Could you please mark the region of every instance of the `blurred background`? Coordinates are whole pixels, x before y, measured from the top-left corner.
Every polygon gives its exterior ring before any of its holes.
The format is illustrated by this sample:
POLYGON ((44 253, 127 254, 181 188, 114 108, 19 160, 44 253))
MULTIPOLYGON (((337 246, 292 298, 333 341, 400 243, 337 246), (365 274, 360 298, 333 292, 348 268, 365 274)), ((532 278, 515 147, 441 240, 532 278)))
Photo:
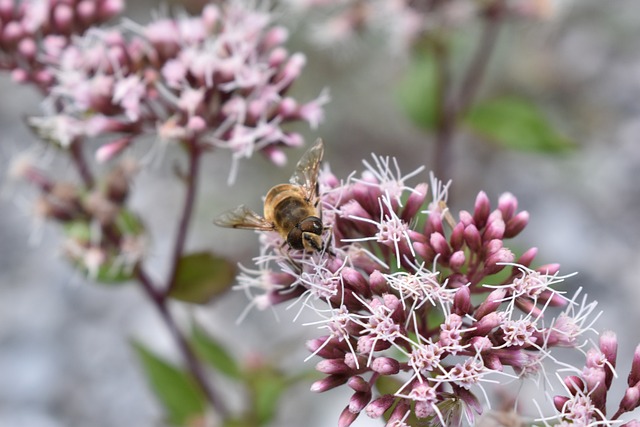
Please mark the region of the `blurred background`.
MULTIPOLYGON (((538 263, 559 262, 563 273, 579 272, 567 284, 568 289, 582 287, 604 312, 594 328, 615 330, 619 337, 619 368, 625 377, 634 348, 640 341, 640 282, 636 268, 640 263, 640 21, 635 0, 619 0, 615 3, 585 0, 565 3, 550 19, 505 26, 479 96, 489 93, 520 93, 532 98, 559 131, 577 144, 575 149, 557 155, 503 149, 461 132, 455 139, 452 210, 472 209, 477 192, 484 189, 495 204, 500 193, 510 191, 531 215, 530 224, 512 245, 515 250, 539 247, 538 263)), ((148 388, 129 341, 134 338, 177 361, 174 344, 151 305, 136 286, 109 287, 88 283, 60 257, 60 233, 55 227, 33 220, 33 190, 3 178, 0 202, 0 427, 112 427, 124 425, 142 427, 162 425, 162 412, 148 388)), ((415 128, 397 103, 398 83, 408 68, 408 58, 394 56, 374 41, 358 40, 344 46, 320 49, 303 34, 304 25, 293 23, 290 51, 305 51, 309 62, 292 92, 302 99, 310 99, 323 88, 329 88, 332 101, 326 106, 326 119, 317 131, 305 131, 308 143, 321 136, 326 144, 325 158, 336 176, 345 177, 373 153, 396 157, 405 174, 424 164, 433 169, 433 137, 415 128)), ((215 228, 210 221, 220 212, 243 202, 259 211, 262 197, 273 184, 287 181, 302 150, 289 152, 290 164, 279 170, 259 156, 241 163, 239 177, 232 188, 225 186, 231 157, 226 152, 206 158, 192 231, 187 244, 190 249, 212 249, 247 265, 259 249, 256 234, 215 228)), ((237 292, 196 311, 174 307, 180 318, 194 316, 247 362, 263 358, 305 370, 313 369, 315 362, 301 363, 307 354, 302 344, 316 329, 291 322, 295 314, 280 307, 276 313, 252 311, 240 325, 235 322, 248 303, 243 293, 237 292)), ((175 154, 168 150, 163 159, 140 173, 134 185, 146 190, 134 192, 133 208, 144 213, 152 238, 148 269, 157 278, 163 277, 182 187, 171 174, 175 154)), ((36 143, 22 119, 38 112, 39 95, 13 84, 5 74, 0 77, 0 170, 5 171, 13 157, 36 143)), ((287 392, 276 426, 333 426, 349 395, 347 389, 314 396, 304 383, 287 392)), ((148 22, 159 1, 128 2, 127 15, 139 22, 148 22)), ((68 168, 66 161, 53 158, 52 168, 68 168)), ((369 420, 361 419, 353 425, 371 425, 369 420)), ((428 180, 425 172, 411 183, 428 180)), ((524 408, 535 416, 535 407, 524 408)))

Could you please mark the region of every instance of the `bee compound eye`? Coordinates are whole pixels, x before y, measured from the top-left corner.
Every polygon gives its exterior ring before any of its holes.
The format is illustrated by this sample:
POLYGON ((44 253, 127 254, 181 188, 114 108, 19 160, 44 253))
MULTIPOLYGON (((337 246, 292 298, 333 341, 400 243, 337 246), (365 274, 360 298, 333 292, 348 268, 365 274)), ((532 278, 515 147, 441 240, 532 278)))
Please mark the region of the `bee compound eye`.
POLYGON ((300 222, 299 227, 303 232, 312 233, 317 235, 321 235, 323 230, 323 226, 321 221, 319 218, 311 216, 311 217, 306 218, 300 222))
POLYGON ((303 231, 299 227, 295 227, 290 230, 287 236, 287 242, 289 246, 293 249, 304 249, 303 238, 303 231))

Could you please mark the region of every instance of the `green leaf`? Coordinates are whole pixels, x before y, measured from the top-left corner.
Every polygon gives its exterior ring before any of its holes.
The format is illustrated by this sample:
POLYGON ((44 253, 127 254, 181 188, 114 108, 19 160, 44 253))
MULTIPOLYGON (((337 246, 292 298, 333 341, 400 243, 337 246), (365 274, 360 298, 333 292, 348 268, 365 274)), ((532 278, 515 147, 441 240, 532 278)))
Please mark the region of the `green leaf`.
POLYGON ((476 104, 467 115, 464 121, 469 128, 481 136, 506 148, 521 150, 541 152, 562 152, 574 148, 575 144, 567 138, 557 132, 538 108, 527 100, 515 97, 502 97, 492 99, 476 104))
POLYGON ((265 366, 251 372, 247 377, 251 381, 249 385, 253 402, 252 410, 254 411, 256 421, 258 425, 264 425, 273 420, 276 414, 282 394, 287 388, 290 382, 283 374, 269 366, 265 366))
POLYGON ((413 58, 406 75, 399 85, 397 95, 400 104, 409 118, 414 124, 423 129, 434 130, 438 114, 437 109, 439 91, 437 83, 437 73, 436 64, 433 56, 423 52, 413 58))
POLYGON ((216 296, 221 294, 228 290, 233 283, 236 275, 236 270, 235 266, 224 258, 216 256, 208 252, 200 252, 187 255, 183 257, 178 261, 177 272, 174 283, 169 296, 173 298, 181 301, 199 304, 204 304, 208 302, 216 296))
POLYGON ((172 425, 184 426, 194 422, 204 416, 207 408, 206 399, 202 392, 190 375, 159 357, 138 342, 133 342, 132 344, 138 355, 152 389, 164 407, 169 421, 172 425))
POLYGON ((375 385, 376 388, 381 395, 389 394, 392 395, 399 391, 402 386, 403 382, 393 377, 387 376, 382 375, 376 380, 375 385))
POLYGON ((242 373, 239 368, 234 359, 219 342, 215 341, 205 330, 194 323, 192 334, 192 341, 195 349, 202 359, 223 374, 233 379, 238 379, 242 377, 242 373))
POLYGON ((132 212, 126 209, 120 209, 115 221, 118 228, 120 232, 124 235, 138 235, 144 233, 144 226, 140 219, 132 212))

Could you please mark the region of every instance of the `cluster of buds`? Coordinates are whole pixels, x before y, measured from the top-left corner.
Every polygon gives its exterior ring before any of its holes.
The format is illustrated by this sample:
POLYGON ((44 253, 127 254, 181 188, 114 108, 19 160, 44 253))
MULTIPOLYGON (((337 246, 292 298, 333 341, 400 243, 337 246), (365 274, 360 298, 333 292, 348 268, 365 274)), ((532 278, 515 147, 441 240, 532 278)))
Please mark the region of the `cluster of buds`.
POLYGON ((39 188, 40 195, 35 204, 35 210, 37 217, 62 224, 66 239, 63 246, 65 256, 82 271, 94 279, 106 282, 115 282, 130 278, 134 266, 144 255, 146 238, 142 224, 125 206, 130 188, 130 183, 138 168, 137 163, 131 159, 124 159, 111 169, 96 187, 88 191, 71 182, 54 180, 28 160, 20 159, 14 163, 11 173, 17 178, 23 179, 39 188))
POLYGON ((557 263, 531 268, 537 249, 531 248, 517 258, 504 241, 519 234, 528 222, 528 212, 518 210, 516 197, 504 193, 493 210, 485 193, 478 194, 473 211, 461 211, 455 219, 446 205, 448 186, 431 177, 431 199, 425 182, 410 187, 406 181, 421 170, 403 176, 394 160, 375 156, 363 174, 343 182, 326 169, 319 174, 322 219, 327 229, 326 252, 309 254, 283 249, 281 239, 273 233, 264 233, 256 270, 245 269, 239 278, 239 286, 253 297, 252 305, 262 308, 286 301, 317 313, 321 319, 313 323, 326 333, 307 343, 312 356, 322 357, 316 369, 327 376, 313 384, 312 391, 322 392, 346 384, 354 393, 339 419, 339 426, 349 426, 363 411, 372 418, 385 417, 389 426, 406 426, 425 422, 431 425, 455 426, 472 422, 483 407, 480 391, 497 377, 518 378, 544 375, 543 360, 556 361, 553 348, 582 346, 581 334, 590 329, 595 304, 566 297, 552 286, 562 281, 557 263))
POLYGON ((635 410, 640 404, 640 345, 636 348, 627 380, 627 387, 614 415, 607 417, 607 397, 614 380, 618 345, 616 335, 612 332, 608 331, 601 334, 598 347, 591 348, 586 354, 586 362, 583 370, 576 375, 571 375, 564 378, 563 384, 568 396, 555 396, 553 402, 558 413, 552 420, 560 422, 553 424, 562 426, 577 425, 581 426, 612 425, 620 425, 624 427, 640 427, 640 417, 626 422, 620 420, 622 416, 635 410))
POLYGON ((82 34, 91 27, 99 25, 120 14, 124 6, 123 0, 64 0, 30 1, 2 0, 0 4, 0 69, 11 71, 14 80, 21 83, 32 83, 44 90, 55 81, 53 73, 45 67, 42 56, 46 45, 52 43, 65 45, 69 43, 73 35, 82 34))
POLYGON ((308 103, 300 103, 285 93, 300 75, 306 58, 300 53, 290 55, 283 46, 288 32, 282 27, 272 25, 269 12, 249 8, 240 2, 232 2, 224 7, 208 4, 199 16, 158 19, 143 27, 128 21, 115 28, 92 28, 69 42, 65 39, 49 37, 43 45, 42 59, 46 69, 54 78, 47 90, 52 111, 45 117, 32 118, 30 123, 42 137, 66 147, 83 138, 102 137, 108 140, 97 153, 98 160, 105 161, 119 154, 139 136, 147 134, 157 135, 161 140, 186 142, 204 148, 224 147, 232 151, 235 161, 259 150, 276 163, 282 164, 286 159, 280 147, 301 145, 304 141, 298 133, 286 131, 281 127, 289 122, 305 121, 314 127, 323 119, 322 105, 329 100, 326 92, 308 103))

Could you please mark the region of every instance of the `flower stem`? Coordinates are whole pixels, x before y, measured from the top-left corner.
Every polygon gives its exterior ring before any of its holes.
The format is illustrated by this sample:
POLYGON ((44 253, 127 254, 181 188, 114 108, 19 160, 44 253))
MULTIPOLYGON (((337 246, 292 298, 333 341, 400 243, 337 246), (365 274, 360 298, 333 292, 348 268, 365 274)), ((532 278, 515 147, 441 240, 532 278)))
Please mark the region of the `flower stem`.
POLYGON ((441 92, 439 99, 439 116, 436 133, 435 174, 443 180, 453 178, 453 147, 452 147, 457 125, 462 116, 472 104, 482 81, 485 76, 489 61, 495 49, 503 14, 504 7, 503 2, 497 1, 485 14, 485 18, 481 36, 472 58, 463 75, 459 93, 453 93, 452 85, 450 81, 449 58, 447 46, 440 45, 436 47, 436 55, 438 70, 438 81, 441 92))
POLYGON ((197 190, 197 184, 199 173, 201 150, 195 141, 189 141, 184 144, 188 152, 189 162, 187 172, 184 178, 186 186, 186 192, 175 238, 172 255, 170 260, 171 264, 170 270, 165 288, 165 295, 170 294, 175 285, 178 266, 180 260, 183 255, 186 239, 195 202, 197 190))
POLYGON ((71 143, 69 151, 72 160, 83 182, 84 186, 88 189, 93 188, 94 184, 94 179, 92 174, 86 161, 82 148, 83 145, 81 140, 76 140, 71 143))
POLYGON ((152 281, 140 265, 137 265, 135 273, 137 278, 145 292, 149 297, 160 314, 164 322, 173 336, 184 358, 189 371, 209 402, 221 418, 225 418, 227 414, 227 410, 222 401, 214 391, 208 382, 203 368, 199 360, 185 337, 177 325, 168 307, 166 295, 156 289, 152 281))

